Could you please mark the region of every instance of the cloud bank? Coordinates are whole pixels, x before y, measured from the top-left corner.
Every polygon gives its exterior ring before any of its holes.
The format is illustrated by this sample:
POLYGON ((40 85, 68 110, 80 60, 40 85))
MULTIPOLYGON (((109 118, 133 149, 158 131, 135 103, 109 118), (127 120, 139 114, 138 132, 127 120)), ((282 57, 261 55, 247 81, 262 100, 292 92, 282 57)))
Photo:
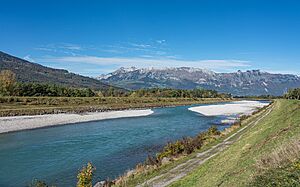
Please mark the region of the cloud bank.
POLYGON ((186 66, 202 68, 214 70, 222 70, 220 69, 229 70, 239 68, 245 68, 251 66, 249 61, 230 59, 220 59, 198 60, 185 60, 170 58, 147 58, 125 57, 108 57, 86 56, 64 56, 62 57, 50 57, 42 59, 39 59, 39 61, 44 62, 50 62, 69 63, 67 64, 74 63, 82 63, 99 65, 104 66, 115 66, 124 67, 135 66, 140 68, 145 67, 179 67, 186 66))

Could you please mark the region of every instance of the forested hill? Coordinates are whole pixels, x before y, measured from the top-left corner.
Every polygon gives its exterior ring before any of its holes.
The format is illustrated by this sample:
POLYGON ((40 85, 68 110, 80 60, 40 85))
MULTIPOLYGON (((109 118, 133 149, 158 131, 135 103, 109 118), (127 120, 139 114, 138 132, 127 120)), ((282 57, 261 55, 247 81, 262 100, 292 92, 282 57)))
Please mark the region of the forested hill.
POLYGON ((16 74, 17 81, 22 82, 32 82, 39 83, 56 84, 64 86, 71 87, 90 88, 96 90, 106 90, 111 87, 107 84, 101 82, 101 81, 91 78, 72 73, 68 72, 67 70, 57 69, 47 67, 18 58, 0 51, 0 70, 10 70, 16 74))

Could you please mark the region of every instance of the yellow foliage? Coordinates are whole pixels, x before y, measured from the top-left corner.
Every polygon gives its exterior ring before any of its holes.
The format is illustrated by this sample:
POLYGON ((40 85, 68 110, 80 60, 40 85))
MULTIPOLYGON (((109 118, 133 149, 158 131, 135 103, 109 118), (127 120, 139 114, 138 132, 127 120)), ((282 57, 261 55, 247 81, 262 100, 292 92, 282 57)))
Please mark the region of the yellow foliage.
POLYGON ((92 181, 93 173, 95 170, 94 166, 89 162, 88 163, 86 167, 84 166, 80 171, 77 176, 78 181, 77 183, 77 187, 92 187, 92 181))

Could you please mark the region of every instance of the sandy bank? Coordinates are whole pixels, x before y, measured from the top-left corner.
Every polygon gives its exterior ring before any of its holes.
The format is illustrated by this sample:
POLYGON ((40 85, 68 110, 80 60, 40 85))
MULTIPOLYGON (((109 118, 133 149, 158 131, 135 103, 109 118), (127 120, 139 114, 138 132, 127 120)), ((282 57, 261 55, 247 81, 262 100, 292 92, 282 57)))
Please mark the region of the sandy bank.
POLYGON ((246 101, 238 101, 225 104, 211 105, 202 106, 194 107, 189 108, 190 111, 193 111, 202 114, 206 116, 218 116, 222 115, 226 116, 237 115, 248 115, 252 113, 254 111, 258 109, 256 108, 261 108, 267 105, 268 105, 268 103, 264 103, 257 101, 248 101, 244 100, 246 101))
POLYGON ((129 117, 147 116, 154 112, 150 109, 146 109, 144 110, 129 110, 119 111, 99 112, 80 114, 52 114, 44 115, 26 116, 4 117, 0 117, 0 133, 3 133, 23 130, 39 128, 52 126, 59 125, 76 123, 81 122, 95 121, 98 120, 111 119, 129 117))

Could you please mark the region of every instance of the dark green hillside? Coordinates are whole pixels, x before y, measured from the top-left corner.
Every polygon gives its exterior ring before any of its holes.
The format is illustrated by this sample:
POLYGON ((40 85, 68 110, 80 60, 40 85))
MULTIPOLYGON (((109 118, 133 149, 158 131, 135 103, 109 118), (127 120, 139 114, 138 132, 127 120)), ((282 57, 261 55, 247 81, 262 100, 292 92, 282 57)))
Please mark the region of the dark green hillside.
POLYGON ((67 70, 57 69, 47 67, 18 58, 2 52, 0 50, 0 70, 9 70, 13 71, 16 75, 18 82, 34 82, 38 83, 57 84, 64 86, 71 87, 89 88, 97 90, 107 90, 110 86, 101 82, 101 81, 91 78, 72 73, 68 72, 67 70))

